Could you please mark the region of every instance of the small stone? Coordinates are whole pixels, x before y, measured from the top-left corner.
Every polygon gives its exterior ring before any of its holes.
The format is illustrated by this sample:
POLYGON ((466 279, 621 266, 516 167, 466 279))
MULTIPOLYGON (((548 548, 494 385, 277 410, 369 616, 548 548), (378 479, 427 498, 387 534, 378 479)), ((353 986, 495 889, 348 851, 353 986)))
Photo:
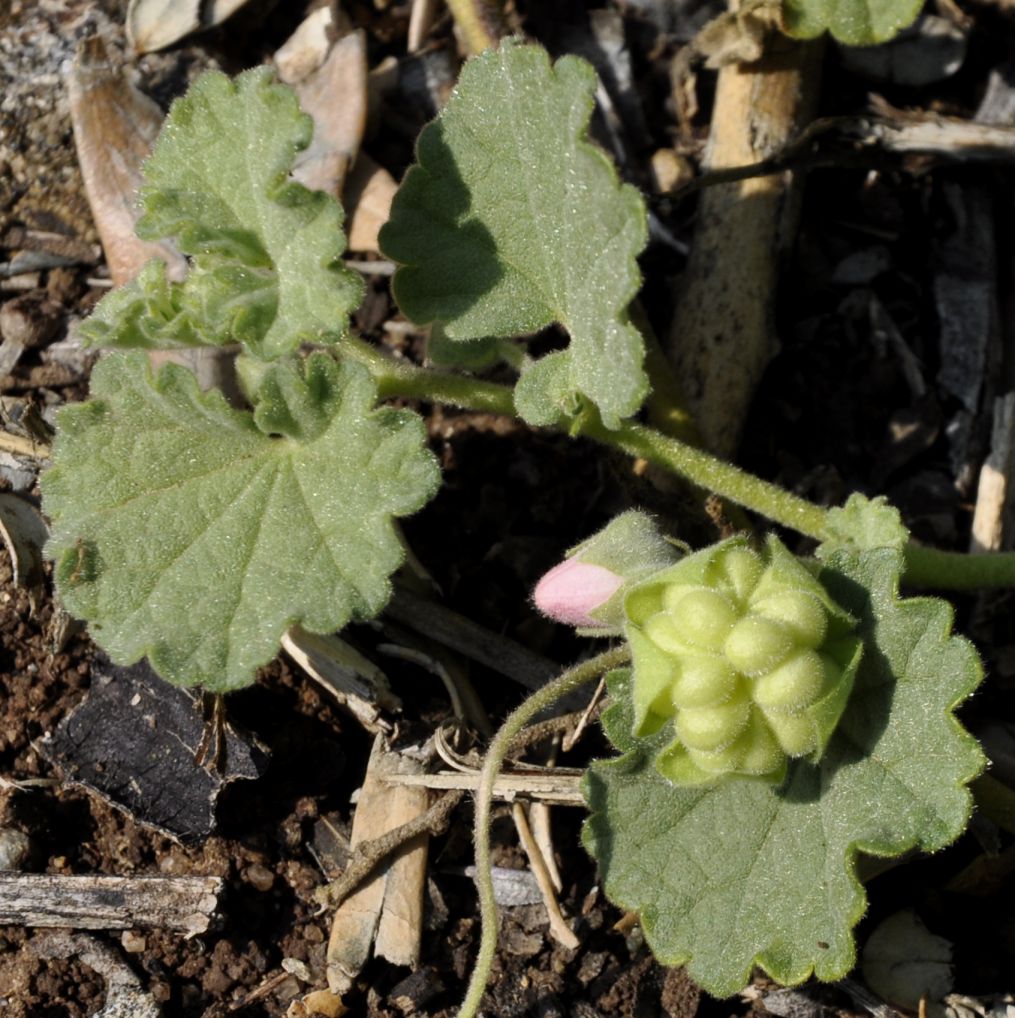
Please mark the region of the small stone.
POLYGON ((309 983, 313 981, 313 977, 305 962, 295 958, 288 957, 282 960, 281 965, 282 969, 303 982, 309 983))
POLYGON ((245 869, 244 874, 245 879, 257 890, 263 892, 270 890, 274 882, 274 875, 271 870, 259 863, 253 863, 245 869))
POLYGON ((31 848, 31 841, 27 834, 15 828, 0 828, 0 871, 20 870, 28 856, 31 848))
POLYGON ((121 936, 121 944, 125 952, 129 954, 139 954, 144 952, 147 947, 146 937, 134 930, 125 930, 121 936))
POLYGON ((27 349, 43 345, 54 336, 61 323, 62 309, 43 291, 32 291, 5 302, 0 308, 0 334, 5 342, 18 344, 27 349))
POLYGON ((688 160, 668 148, 662 148, 653 153, 651 160, 651 172, 654 191, 658 194, 670 194, 691 181, 695 175, 688 160))

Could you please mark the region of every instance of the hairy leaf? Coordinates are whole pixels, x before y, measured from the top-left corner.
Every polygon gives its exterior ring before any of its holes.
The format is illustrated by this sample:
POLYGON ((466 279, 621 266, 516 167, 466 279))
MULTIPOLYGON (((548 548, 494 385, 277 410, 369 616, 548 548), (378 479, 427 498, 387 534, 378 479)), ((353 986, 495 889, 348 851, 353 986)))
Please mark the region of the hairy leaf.
POLYGON ((107 355, 93 371, 91 401, 61 409, 53 465, 41 482, 54 529, 47 552, 56 560, 56 581, 67 609, 90 622, 92 635, 118 663, 130 664, 147 654, 158 673, 171 682, 223 691, 251 683, 255 669, 273 657, 283 632, 294 623, 322 634, 380 610, 389 598, 389 574, 401 563, 404 552, 390 517, 416 511, 434 492, 440 477, 419 417, 407 411, 374 408, 376 387, 364 369, 316 353, 304 365, 283 361, 265 376, 256 415, 231 409, 219 393, 201 393, 191 372, 169 364, 153 379, 144 352, 107 355))
POLYGON ((490 368, 499 362, 507 341, 499 338, 485 337, 465 342, 449 340, 443 328, 438 324, 434 324, 427 339, 426 350, 428 361, 438 367, 460 368, 464 370, 480 372, 490 368))
POLYGON ((882 496, 869 499, 858 493, 853 493, 843 507, 829 509, 824 529, 826 536, 816 555, 822 560, 841 550, 870 550, 885 547, 901 551, 907 543, 909 534, 901 519, 899 511, 882 496))
POLYGON ((136 229, 143 238, 173 237, 192 260, 184 283, 168 282, 161 262, 150 263, 136 281, 105 297, 80 333, 92 345, 164 347, 241 343, 252 353, 269 359, 295 350, 303 340, 328 341, 345 332, 349 314, 362 299, 363 282, 339 260, 345 246, 340 205, 327 194, 309 191, 288 178, 295 154, 309 144, 313 121, 301 112, 292 90, 274 82, 268 70, 259 67, 232 80, 216 71, 204 75, 172 109, 145 170, 146 184, 140 195, 144 213, 136 229))
MULTIPOLYGON (((898 599, 901 553, 884 548, 867 552, 841 551, 831 556, 821 576, 835 600, 860 619, 865 648, 851 699, 822 759, 816 764, 794 761, 782 786, 739 777, 705 788, 681 788, 668 783, 653 767, 653 755, 669 740, 665 732, 645 741, 631 739, 631 705, 622 704, 604 715, 607 732, 626 755, 591 766, 585 787, 592 814, 583 833, 586 845, 599 862, 608 896, 623 907, 637 910, 652 949, 664 964, 686 963, 693 978, 717 997, 742 989, 756 963, 781 983, 796 983, 813 973, 825 981, 841 978, 856 959, 851 929, 865 908, 865 895, 854 871, 857 851, 891 857, 916 846, 930 852, 951 842, 965 827, 972 803, 965 785, 985 763, 976 742, 959 725, 951 711, 980 681, 980 664, 969 642, 950 635, 951 608, 940 599, 898 599)), ((626 690, 623 677, 614 683, 614 696, 626 690)))
POLYGON ((783 0, 783 22, 787 33, 800 38, 812 38, 826 31, 841 43, 856 46, 868 46, 889 40, 901 30, 913 23, 923 5, 923 0, 783 0))
POLYGON ((439 119, 424 130, 417 146, 418 164, 410 169, 393 202, 391 218, 380 234, 383 251, 401 265, 394 278, 394 296, 407 316, 418 323, 442 322, 450 339, 472 340, 488 336, 516 336, 559 322, 570 334, 568 350, 552 355, 562 366, 549 378, 556 418, 569 411, 561 405, 561 388, 571 403, 579 392, 598 406, 605 422, 612 423, 637 411, 647 391, 642 337, 628 319, 627 307, 641 284, 636 259, 647 239, 645 212, 636 189, 618 183, 616 172, 603 153, 586 140, 596 82, 592 68, 579 58, 565 57, 552 66, 544 50, 508 41, 465 65, 458 88, 439 119))

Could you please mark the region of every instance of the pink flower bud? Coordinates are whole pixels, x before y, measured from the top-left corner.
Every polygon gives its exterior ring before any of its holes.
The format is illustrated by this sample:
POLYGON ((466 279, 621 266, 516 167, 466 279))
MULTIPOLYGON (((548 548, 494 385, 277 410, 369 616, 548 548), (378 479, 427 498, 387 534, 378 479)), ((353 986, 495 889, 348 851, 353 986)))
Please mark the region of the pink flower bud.
POLYGON ((543 576, 537 585, 533 596, 536 607, 545 615, 559 622, 578 627, 602 627, 604 623, 592 617, 590 613, 608 601, 624 582, 622 577, 603 567, 572 558, 559 564, 543 576))

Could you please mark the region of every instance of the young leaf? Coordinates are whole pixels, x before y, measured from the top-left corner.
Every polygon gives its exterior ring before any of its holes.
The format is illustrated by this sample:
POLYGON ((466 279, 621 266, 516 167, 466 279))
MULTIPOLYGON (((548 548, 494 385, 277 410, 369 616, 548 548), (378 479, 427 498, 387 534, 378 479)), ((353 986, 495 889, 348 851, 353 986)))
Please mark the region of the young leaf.
POLYGON ((887 41, 914 21, 923 5, 923 0, 783 0, 783 24, 788 33, 799 38, 814 38, 827 30, 839 42, 854 46, 868 46, 887 41))
POLYGON ((365 369, 315 353, 302 369, 287 361, 270 368, 256 415, 232 409, 218 392, 201 393, 191 372, 169 364, 153 379, 144 352, 109 354, 93 371, 91 401, 61 409, 53 465, 41 481, 54 532, 47 550, 56 561, 56 580, 67 610, 90 622, 92 634, 118 663, 130 664, 147 654, 158 673, 173 683, 224 691, 251 683, 255 669, 273 657, 283 632, 294 623, 323 634, 382 609, 389 595, 389 574, 401 563, 404 553, 390 517, 414 512, 434 493, 440 476, 420 419, 408 411, 373 409, 377 391, 365 369))
POLYGON ((301 112, 292 90, 274 82, 268 69, 257 68, 232 80, 217 71, 206 74, 173 106, 144 173, 147 182, 140 195, 144 213, 136 229, 143 238, 175 237, 182 251, 192 257, 189 274, 182 284, 166 281, 161 263, 151 263, 136 281, 106 297, 80 332, 92 345, 163 347, 240 342, 253 354, 270 358, 295 350, 303 340, 331 340, 345 331, 349 314, 362 299, 362 281, 339 261, 344 248, 341 208, 333 198, 293 182, 288 176, 295 154, 309 144, 313 121, 301 112))
POLYGON ((974 689, 980 678, 980 664, 970 643, 950 634, 952 609, 943 601, 929 598, 899 600, 897 593, 902 554, 886 548, 863 552, 840 551, 830 557, 821 577, 836 601, 858 618, 865 648, 850 701, 822 759, 816 764, 794 760, 782 786, 745 778, 697 788, 672 786, 655 769, 652 756, 669 740, 666 731, 632 745, 630 704, 603 716, 610 737, 627 752, 620 759, 592 764, 585 787, 592 814, 583 833, 586 845, 599 862, 609 898, 640 913, 645 934, 656 955, 666 964, 687 963, 691 976, 714 995, 726 996, 745 986, 756 963, 782 984, 800 982, 812 972, 821 980, 839 979, 856 960, 851 929, 864 910, 865 896, 854 870, 857 851, 892 857, 914 847, 933 852, 959 836, 968 819, 972 799, 964 786, 985 763, 977 744, 956 722, 951 710, 974 689))
POLYGON ((898 510, 882 496, 869 499, 858 493, 852 493, 843 507, 833 507, 828 511, 825 528, 825 540, 817 551, 818 558, 823 560, 840 550, 869 550, 886 547, 901 551, 905 546, 909 537, 898 510))
MULTIPOLYGON (((564 377, 571 402, 579 392, 596 404, 608 424, 637 411, 647 391, 642 337, 627 318, 627 307, 641 284, 636 259, 647 239, 645 212, 636 189, 620 183, 606 156, 586 139, 596 82, 594 70, 582 60, 566 56, 552 66, 544 50, 508 41, 466 64, 456 91, 439 119, 422 131, 417 148, 418 164, 409 170, 395 198, 389 223, 380 232, 384 252, 402 265, 394 277, 395 298, 408 317, 421 324, 440 321, 451 339, 470 340, 488 336, 515 336, 558 322, 571 334, 567 351, 553 355, 564 364, 551 381, 564 377)), ((551 399, 561 414, 559 386, 551 399)))

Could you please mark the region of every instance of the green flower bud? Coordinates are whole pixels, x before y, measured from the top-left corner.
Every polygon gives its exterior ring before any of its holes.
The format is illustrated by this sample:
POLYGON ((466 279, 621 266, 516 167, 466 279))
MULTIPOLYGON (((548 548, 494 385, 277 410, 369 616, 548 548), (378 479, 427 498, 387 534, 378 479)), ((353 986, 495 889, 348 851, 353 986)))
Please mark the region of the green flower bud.
POLYGON ((677 784, 701 784, 736 775, 780 781, 791 757, 819 758, 843 712, 851 690, 861 648, 853 619, 833 601, 812 573, 772 537, 761 553, 753 551, 744 538, 734 538, 687 557, 628 588, 624 596, 625 629, 632 651, 635 736, 649 735, 671 725, 676 739, 656 757, 657 769, 677 784))
POLYGON ((631 585, 671 565, 681 557, 680 551, 660 531, 653 519, 642 512, 631 510, 613 519, 604 529, 569 551, 565 560, 542 577, 532 594, 535 605, 542 613, 559 622, 578 627, 588 635, 615 636, 624 625, 623 600, 631 585))

